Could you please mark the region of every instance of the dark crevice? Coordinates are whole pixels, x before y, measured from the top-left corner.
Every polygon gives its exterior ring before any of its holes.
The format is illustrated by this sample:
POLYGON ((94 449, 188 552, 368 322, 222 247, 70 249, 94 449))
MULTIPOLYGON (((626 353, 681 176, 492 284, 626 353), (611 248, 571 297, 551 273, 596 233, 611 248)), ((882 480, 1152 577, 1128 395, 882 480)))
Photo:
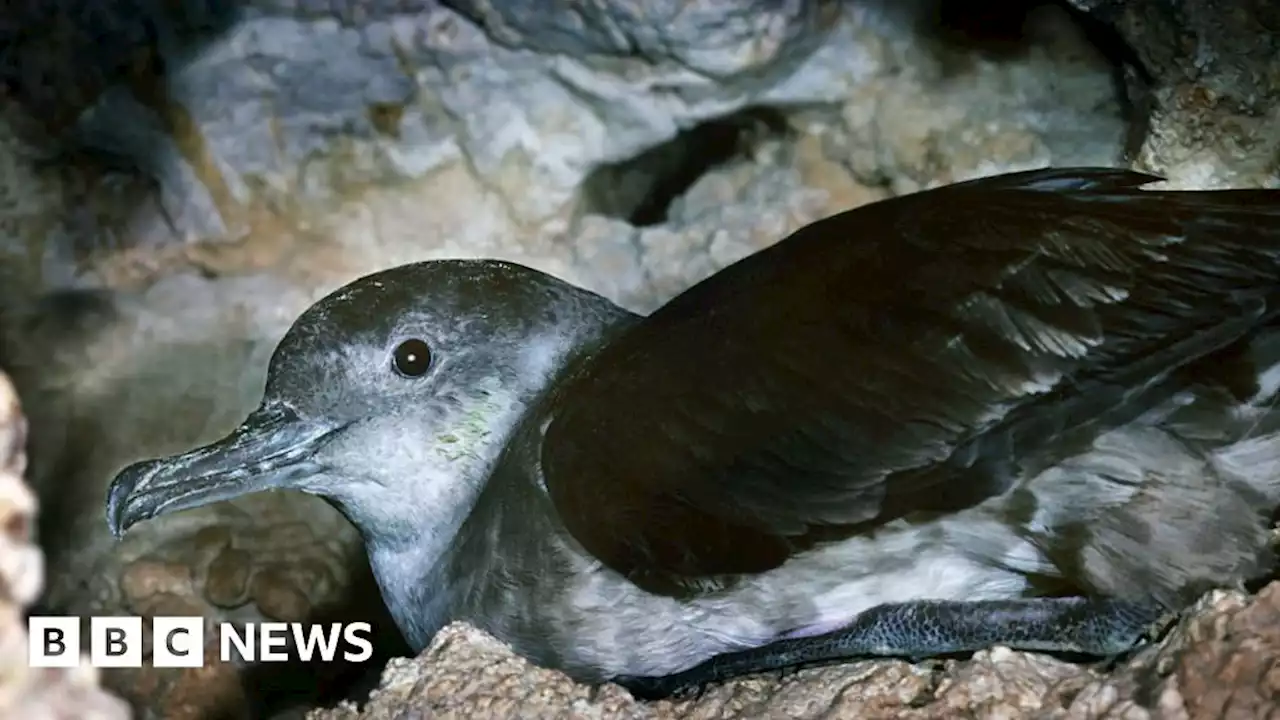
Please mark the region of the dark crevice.
POLYGON ((584 209, 587 213, 619 218, 639 227, 658 225, 666 221, 671 204, 688 190, 699 178, 736 158, 748 156, 752 149, 768 138, 786 136, 789 126, 782 112, 773 108, 753 107, 697 125, 679 133, 672 139, 631 158, 596 168, 584 182, 584 209))
POLYGON ((206 0, 184 3, 160 3, 149 0, 23 0, 5 3, 0 10, 0 96, 23 107, 34 121, 43 124, 43 135, 69 141, 78 117, 108 88, 120 84, 133 90, 162 84, 174 69, 170 63, 183 63, 215 39, 227 33, 241 17, 246 0, 206 0))
POLYGON ((916 20, 916 33, 945 52, 944 57, 963 64, 962 57, 985 57, 995 59, 1013 59, 1019 57, 1044 40, 1043 33, 1038 31, 1037 15, 1049 8, 1055 8, 1067 14, 1095 47, 1109 60, 1118 65, 1138 65, 1137 57, 1115 30, 1100 20, 1076 9, 1064 0, 928 0, 916 20))
POLYGON ((1032 13, 1042 7, 1055 4, 1052 0, 936 0, 926 5, 926 11, 921 17, 923 34, 948 46, 991 56, 1008 57, 1020 55, 1030 46, 1032 40, 1028 31, 1028 22, 1032 13))

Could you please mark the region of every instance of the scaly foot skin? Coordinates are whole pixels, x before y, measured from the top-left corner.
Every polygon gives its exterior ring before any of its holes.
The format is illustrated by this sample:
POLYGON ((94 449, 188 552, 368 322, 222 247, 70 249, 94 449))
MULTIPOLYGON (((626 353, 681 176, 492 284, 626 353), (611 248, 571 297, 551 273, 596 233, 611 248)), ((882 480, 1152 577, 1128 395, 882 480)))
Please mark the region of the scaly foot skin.
POLYGON ((612 680, 643 700, 692 697, 701 693, 708 685, 753 674, 872 657, 895 657, 916 660, 975 651, 999 645, 1019 650, 1112 657, 1126 653, 1149 639, 1152 628, 1167 616, 1165 609, 1153 603, 1071 597, 962 602, 948 601, 925 601, 877 606, 861 614, 850 625, 827 634, 776 641, 762 647, 716 656, 690 669, 668 676, 619 676, 612 680))
POLYGON ((1179 611, 1166 608, 1161 612, 1148 624, 1138 640, 1130 647, 1105 656, 1094 665, 1095 670, 1105 673, 1110 673, 1133 658, 1150 644, 1162 641, 1183 614, 1179 611))

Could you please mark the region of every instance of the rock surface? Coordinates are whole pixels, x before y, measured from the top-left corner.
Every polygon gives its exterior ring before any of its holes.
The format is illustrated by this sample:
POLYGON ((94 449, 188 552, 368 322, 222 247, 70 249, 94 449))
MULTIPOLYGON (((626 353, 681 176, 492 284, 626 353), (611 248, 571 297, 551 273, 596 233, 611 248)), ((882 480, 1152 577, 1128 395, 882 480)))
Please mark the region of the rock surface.
POLYGON ((33 539, 36 511, 35 497, 22 478, 27 465, 25 450, 27 427, 12 385, 4 374, 0 372, 0 717, 33 720, 53 720, 61 718, 82 718, 86 720, 126 720, 129 716, 127 704, 99 688, 99 675, 82 656, 80 668, 32 668, 28 662, 26 613, 41 591, 43 583, 43 556, 33 539))
POLYGON ((1164 174, 1174 184, 1187 187, 1275 186, 1280 164, 1280 134, 1274 130, 1280 119, 1280 5, 1270 0, 1070 0, 1071 4, 1112 27, 1131 50, 1135 61, 1127 73, 1127 84, 1138 113, 1133 152, 1136 167, 1164 174))
POLYGON ((363 709, 350 704, 309 714, 308 720, 380 720, 392 718, 588 718, 638 720, 726 720, 730 718, 785 717, 800 720, 946 720, 959 717, 1005 718, 1030 717, 1058 720, 1249 719, 1280 717, 1280 676, 1275 666, 1280 653, 1280 583, 1275 583, 1251 600, 1237 593, 1210 594, 1156 646, 1146 648, 1109 674, 1041 656, 998 648, 975 654, 971 660, 913 665, 904 662, 876 660, 805 670, 783 679, 768 677, 741 680, 707 690, 700 699, 677 702, 639 703, 615 685, 594 689, 573 683, 564 674, 530 666, 483 632, 460 623, 446 628, 426 652, 414 660, 393 660, 383 675, 382 684, 363 709))

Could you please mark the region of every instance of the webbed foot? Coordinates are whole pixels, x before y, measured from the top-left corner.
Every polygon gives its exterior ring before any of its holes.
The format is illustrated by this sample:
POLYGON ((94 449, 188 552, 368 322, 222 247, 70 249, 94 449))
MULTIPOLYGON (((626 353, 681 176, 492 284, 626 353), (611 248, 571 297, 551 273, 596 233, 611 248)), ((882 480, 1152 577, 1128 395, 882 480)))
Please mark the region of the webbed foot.
POLYGON ((733 678, 765 672, 871 657, 927 658, 975 651, 999 645, 1021 650, 1112 657, 1127 653, 1145 642, 1154 627, 1166 616, 1165 608, 1153 603, 1074 597, 961 602, 932 600, 877 606, 861 614, 848 626, 822 635, 778 640, 765 646, 716 656, 690 669, 667 676, 626 676, 613 679, 641 700, 699 696, 707 686, 733 678))

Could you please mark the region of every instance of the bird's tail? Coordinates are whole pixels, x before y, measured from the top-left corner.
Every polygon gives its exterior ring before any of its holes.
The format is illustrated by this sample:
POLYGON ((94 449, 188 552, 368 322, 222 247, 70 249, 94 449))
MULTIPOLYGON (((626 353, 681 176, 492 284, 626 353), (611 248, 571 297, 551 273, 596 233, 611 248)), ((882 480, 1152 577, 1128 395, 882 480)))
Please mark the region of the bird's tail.
POLYGON ((1215 362, 1215 372, 1199 374, 1182 393, 1138 420, 1097 437, 1090 448, 1029 480, 1019 492, 1030 494, 1036 510, 1024 527, 1057 575, 1086 592, 1107 595, 1151 594, 1174 607, 1211 588, 1237 586, 1270 573, 1275 566, 1273 515, 1280 502, 1280 331, 1269 328, 1242 347, 1238 357, 1215 362))
POLYGON ((1162 417, 1158 424, 1188 442, 1198 444, 1204 451, 1215 474, 1226 480, 1242 483, 1258 494, 1260 502, 1272 508, 1280 506, 1280 324, 1273 323, 1252 339, 1239 357, 1243 362, 1218 361, 1213 356, 1205 360, 1217 366, 1218 372, 1208 372, 1203 378, 1218 381, 1196 386, 1185 395, 1177 408, 1162 417))
POLYGON ((1027 485, 1042 511, 1027 529, 1062 578, 1089 593, 1116 597, 1152 596, 1172 607, 1186 603, 1210 588, 1239 586, 1267 574, 1274 566, 1270 518, 1274 507, 1276 470, 1280 468, 1280 431, 1207 452, 1166 428, 1133 424, 1101 436, 1088 451, 1047 471, 1027 485))

